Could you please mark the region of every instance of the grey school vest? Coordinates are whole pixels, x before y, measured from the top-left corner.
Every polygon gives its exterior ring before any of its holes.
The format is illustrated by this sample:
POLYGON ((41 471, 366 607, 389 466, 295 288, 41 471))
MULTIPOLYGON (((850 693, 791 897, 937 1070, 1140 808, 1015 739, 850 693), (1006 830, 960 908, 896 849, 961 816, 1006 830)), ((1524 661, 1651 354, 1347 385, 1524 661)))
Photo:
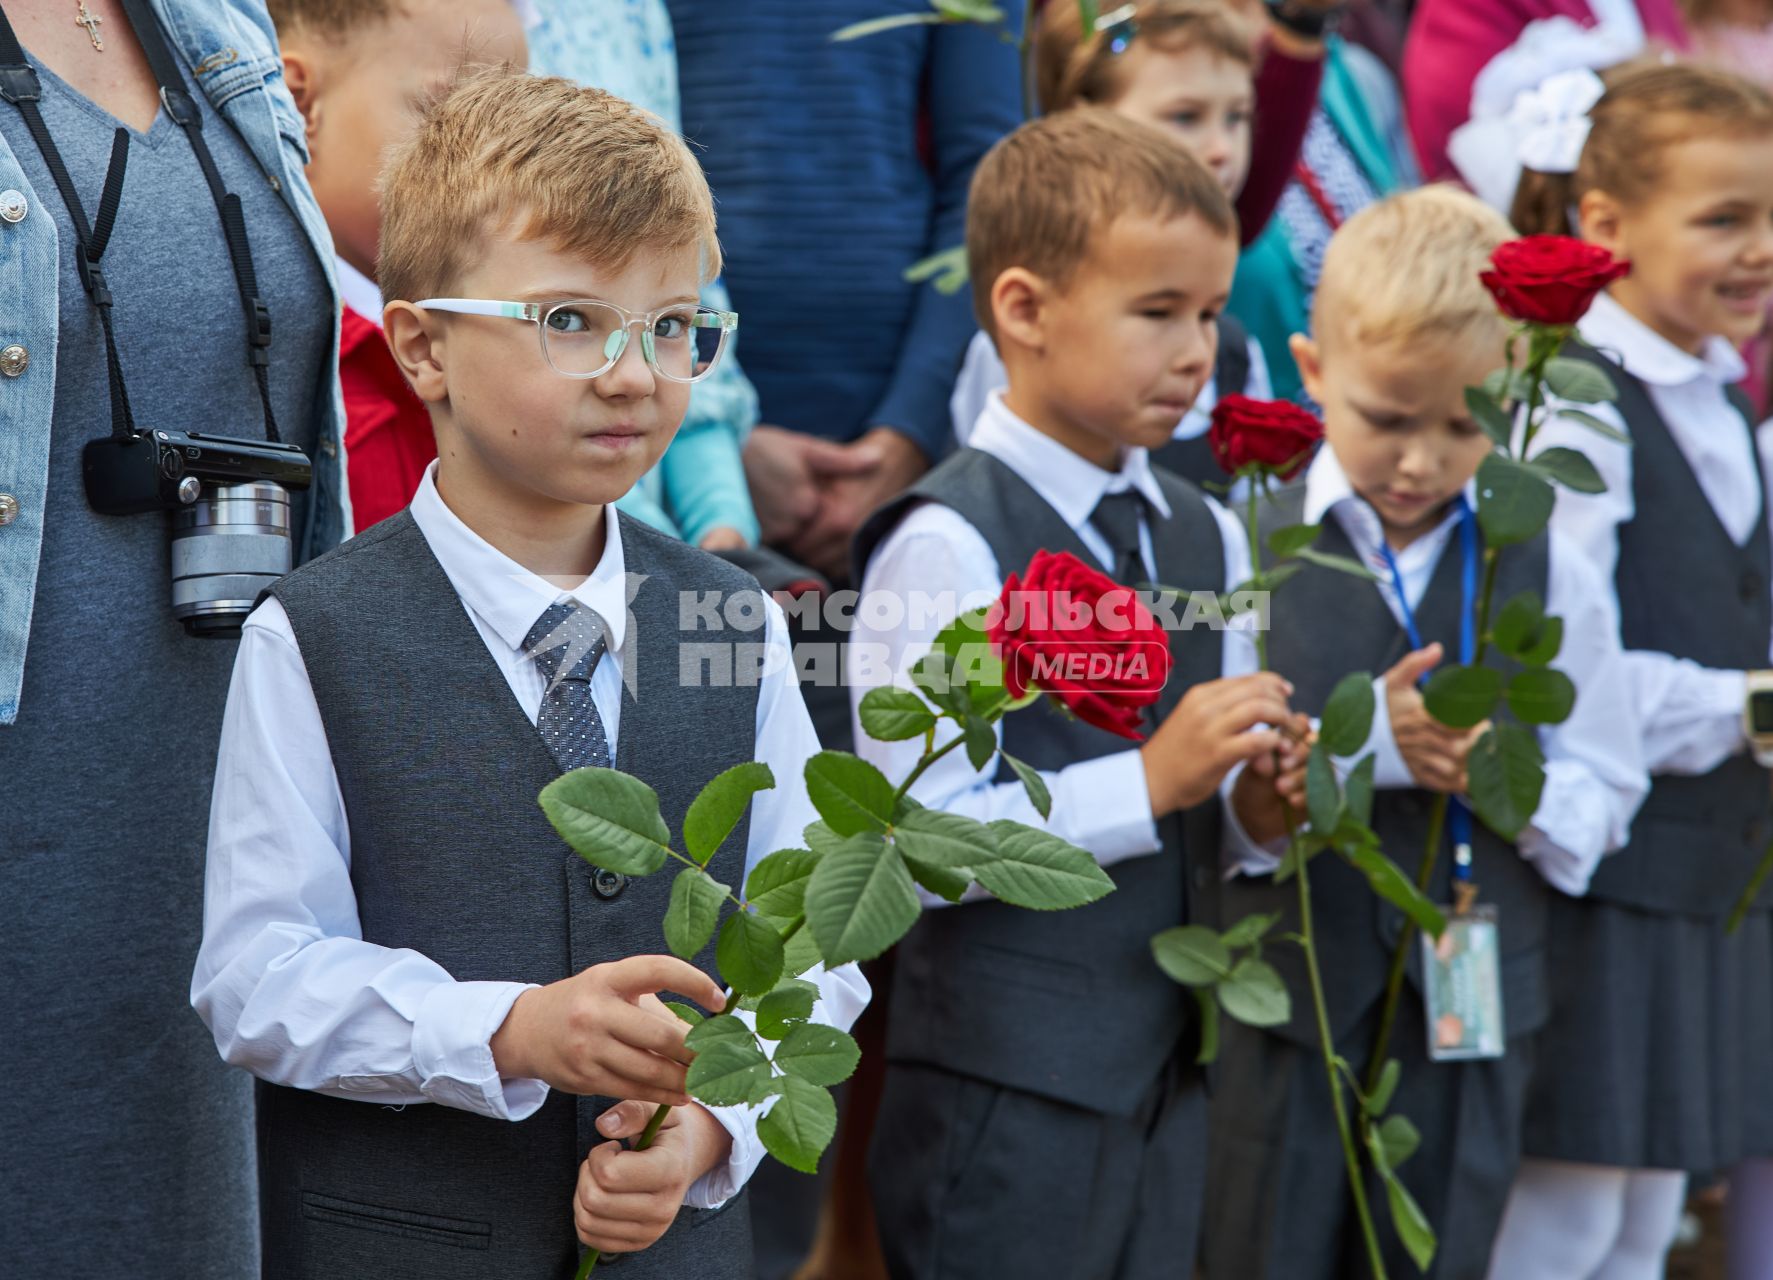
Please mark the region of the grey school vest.
MULTIPOLYGON (((1382 674, 1411 649, 1408 636, 1377 589, 1333 570, 1309 565, 1272 594, 1268 644, 1271 667, 1295 684, 1294 708, 1319 715, 1337 681, 1354 671, 1382 674)), ((1329 852, 1310 863, 1312 902, 1323 954, 1323 977, 1333 1036, 1339 1039, 1358 1024, 1381 997, 1405 917, 1374 894, 1363 875, 1329 852)), ((1514 847, 1474 819, 1473 868, 1481 902, 1499 907, 1504 1014, 1510 1036, 1540 1026, 1547 1014, 1543 951, 1551 890, 1514 847)), ((1387 855, 1414 879, 1422 861, 1434 793, 1416 789, 1381 789, 1376 793, 1372 824, 1387 855)), ((1458 655, 1461 562, 1456 534, 1441 558, 1415 614, 1424 643, 1442 642, 1449 654, 1458 655)), ((1239 877, 1222 886, 1223 927, 1251 913, 1281 912, 1275 936, 1298 930, 1297 884, 1264 877, 1239 877)), ((1263 953, 1282 972, 1292 997, 1292 1021, 1276 1031, 1302 1045, 1316 1047, 1317 1035, 1301 949, 1281 942, 1263 953)), ((1549 542, 1544 534, 1501 555, 1495 598, 1499 605, 1525 589, 1546 596, 1549 542)), ((1262 512, 1267 530, 1302 522, 1303 484, 1284 489, 1262 512)), ((1326 517, 1317 546, 1328 552, 1359 559, 1336 517, 1326 517)), ((1428 895, 1440 905, 1450 902, 1451 844, 1444 841, 1428 895)), ((1410 949, 1409 977, 1420 988, 1419 953, 1410 949)))
MULTIPOLYGON (((660 927, 673 878, 667 871, 629 882, 586 865, 551 829, 536 798, 560 771, 519 705, 410 513, 403 512, 280 581, 273 590, 289 615, 324 723, 349 822, 352 880, 365 941, 422 952, 460 980, 555 981, 602 961, 665 950, 660 927)), ((598 1138, 592 1122, 611 1101, 552 1092, 539 1112, 520 1122, 498 1121, 441 1105, 385 1106, 260 1084, 258 1110, 265 1277, 550 1280, 570 1275, 578 1259, 571 1208, 579 1163, 598 1138)), ((760 643, 762 632, 678 631, 680 591, 756 592, 754 579, 625 518, 619 522, 628 574, 642 576, 623 653, 625 683, 615 765, 654 786, 673 834, 701 783, 753 754, 757 687, 695 687, 697 663, 680 679, 678 643, 760 643)), ((740 1196, 718 1211, 683 1210, 669 1233, 651 1249, 624 1259, 615 1274, 634 1277, 750 1276, 748 1211, 740 1196)), ((719 880, 737 886, 743 874, 749 823, 743 819, 710 864, 719 880)), ((695 963, 713 973, 711 947, 695 963)))
MULTIPOLYGON (((1155 967, 1149 937, 1184 920, 1190 870, 1210 887, 1219 820, 1216 801, 1158 823, 1163 849, 1109 867, 1117 888, 1097 903, 1072 911, 1041 914, 990 901, 929 910, 897 949, 888 1030, 888 1057, 931 1065, 1104 1113, 1128 1115, 1137 1107, 1188 1029, 1192 997, 1155 967)), ((876 547, 914 504, 936 500, 957 510, 984 536, 1005 573, 1021 570, 1038 550, 1069 551, 1093 566, 1099 563, 1066 522, 1015 471, 985 452, 962 448, 866 523, 857 538, 856 580, 876 547)), ((1158 474, 1173 515, 1150 525, 1158 579, 1167 586, 1216 592, 1224 589, 1224 549, 1213 517, 1200 493, 1181 480, 1158 474)), ((1004 749, 1039 769, 1051 769, 1127 750, 1129 741, 1066 716, 1044 701, 1004 719, 1004 749)), ((1157 708, 1160 718, 1171 711, 1189 687, 1221 676, 1221 636, 1205 626, 1171 633, 1172 671, 1157 708)), ((1001 765, 995 781, 1015 782, 1013 772, 1001 765)))
MULTIPOLYGON (((1661 651, 1714 669, 1764 669, 1773 625, 1769 531, 1764 486, 1760 513, 1745 545, 1739 547, 1724 528, 1642 383, 1591 349, 1573 344, 1565 353, 1605 369, 1619 390, 1618 406, 1633 441, 1633 518, 1619 527, 1615 580, 1625 649, 1661 651)), ((1701 776, 1658 775, 1634 822, 1627 847, 1602 861, 1589 889, 1591 897, 1657 913, 1723 917, 1746 886, 1773 833, 1773 807, 1768 773, 1745 750, 1701 776)), ((1749 431, 1746 402, 1733 394, 1733 401, 1745 414, 1743 429, 1749 431)), ((1773 885, 1757 904, 1773 906, 1773 885)))

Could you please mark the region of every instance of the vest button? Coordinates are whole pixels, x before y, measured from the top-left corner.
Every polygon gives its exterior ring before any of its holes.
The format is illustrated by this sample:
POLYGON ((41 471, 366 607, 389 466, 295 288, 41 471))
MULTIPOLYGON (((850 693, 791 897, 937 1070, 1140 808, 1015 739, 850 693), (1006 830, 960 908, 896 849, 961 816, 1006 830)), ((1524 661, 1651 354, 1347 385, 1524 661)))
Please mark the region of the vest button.
POLYGON ((22 193, 12 188, 0 192, 0 220, 10 224, 15 224, 23 220, 28 208, 26 200, 22 193))
POLYGON ((16 519, 20 511, 20 505, 13 495, 6 493, 0 493, 0 527, 4 527, 16 519))
POLYGON ((0 348, 0 373, 8 377, 17 377, 24 371, 29 362, 29 354, 25 347, 16 343, 0 348))
POLYGON ((1766 588, 1760 574, 1752 569, 1743 572, 1739 584, 1739 597, 1745 603, 1752 603, 1758 599, 1766 588))
POLYGON ((606 900, 614 899, 622 893, 627 883, 627 877, 605 868, 597 868, 592 876, 592 887, 595 894, 606 900))

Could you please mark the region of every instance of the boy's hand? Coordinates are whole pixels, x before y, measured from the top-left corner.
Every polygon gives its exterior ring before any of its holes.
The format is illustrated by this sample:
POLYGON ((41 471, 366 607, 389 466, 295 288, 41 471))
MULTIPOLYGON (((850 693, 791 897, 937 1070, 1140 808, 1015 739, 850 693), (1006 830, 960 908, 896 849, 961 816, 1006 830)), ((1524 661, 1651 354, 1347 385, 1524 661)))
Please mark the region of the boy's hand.
POLYGON ((730 526, 722 525, 709 529, 700 540, 698 545, 701 549, 713 552, 745 549, 750 545, 744 534, 730 526))
POLYGON ((670 1111, 648 1150, 627 1151, 619 1139, 638 1137, 656 1109, 651 1104, 632 1100, 613 1106, 597 1119, 598 1131, 611 1140, 594 1147, 581 1165, 574 1201, 574 1220, 580 1242, 605 1253, 632 1253, 654 1244, 674 1222, 688 1188, 701 1176, 730 1157, 731 1138, 726 1129, 698 1104, 670 1111))
POLYGON ((1232 793, 1232 804, 1238 820, 1247 835, 1257 844, 1266 844, 1287 834, 1289 810, 1296 826, 1306 819, 1305 774, 1311 748, 1316 737, 1306 716, 1296 713, 1289 724, 1290 733, 1276 752, 1252 759, 1237 780, 1232 793))
POLYGON ((1468 730, 1451 729, 1437 721, 1427 712, 1425 701, 1417 683, 1421 676, 1434 668, 1443 658, 1443 646, 1437 642, 1407 655, 1385 674, 1384 682, 1391 732, 1399 753, 1417 784, 1429 790, 1456 793, 1466 790, 1466 762, 1473 745, 1488 727, 1488 721, 1468 730))
POLYGON ((1154 817, 1159 817, 1209 800, 1234 764, 1276 751, 1283 743, 1282 733, 1273 727, 1256 730, 1255 725, 1289 725, 1294 719, 1286 703, 1293 686, 1271 671, 1211 681, 1192 687, 1140 750, 1154 817))
POLYGON ((520 994, 490 1045, 501 1077, 538 1079, 574 1095, 601 1095, 683 1107, 691 1102, 684 1090, 686 1067, 695 1055, 683 1044, 688 1027, 656 1001, 657 990, 677 991, 716 1013, 724 1007, 724 993, 708 976, 680 959, 655 954, 592 966, 571 977, 520 994))

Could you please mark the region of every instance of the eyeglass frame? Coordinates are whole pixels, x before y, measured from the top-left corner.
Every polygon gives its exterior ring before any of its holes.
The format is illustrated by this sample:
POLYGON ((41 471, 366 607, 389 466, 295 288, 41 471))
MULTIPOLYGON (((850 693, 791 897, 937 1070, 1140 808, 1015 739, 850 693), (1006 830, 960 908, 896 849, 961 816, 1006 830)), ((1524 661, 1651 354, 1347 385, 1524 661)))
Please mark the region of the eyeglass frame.
POLYGON ((1137 3, 1128 3, 1106 14, 1099 16, 1094 27, 1095 34, 1104 38, 1110 54, 1116 56, 1123 54, 1140 32, 1137 16, 1137 3))
POLYGON ((704 369, 688 378, 679 378, 661 369, 657 361, 651 328, 657 319, 689 304, 671 303, 639 316, 616 303, 594 298, 576 298, 548 304, 499 300, 442 297, 417 301, 414 306, 446 313, 516 319, 535 323, 545 363, 558 375, 577 380, 590 380, 610 372, 627 352, 630 330, 641 324, 641 349, 646 364, 655 374, 670 381, 685 385, 699 383, 713 372, 726 345, 726 336, 738 330, 738 313, 697 305, 693 309, 692 328, 718 328, 723 336, 714 356, 704 369), (572 373, 561 369, 553 360, 548 347, 546 320, 560 308, 592 303, 613 310, 623 319, 620 344, 604 365, 591 373, 572 373), (704 317, 713 317, 718 324, 695 324, 704 317))

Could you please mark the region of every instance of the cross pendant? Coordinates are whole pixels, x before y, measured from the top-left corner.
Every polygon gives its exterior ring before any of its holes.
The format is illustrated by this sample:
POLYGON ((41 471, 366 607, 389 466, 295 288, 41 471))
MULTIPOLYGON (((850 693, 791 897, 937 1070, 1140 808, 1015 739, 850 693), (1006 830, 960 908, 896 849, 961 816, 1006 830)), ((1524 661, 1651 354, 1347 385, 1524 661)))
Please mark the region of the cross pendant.
POLYGON ((86 30, 96 51, 102 52, 104 48, 103 42, 98 33, 98 26, 104 19, 91 14, 87 8, 84 0, 80 0, 78 15, 74 20, 75 25, 83 26, 86 30))

